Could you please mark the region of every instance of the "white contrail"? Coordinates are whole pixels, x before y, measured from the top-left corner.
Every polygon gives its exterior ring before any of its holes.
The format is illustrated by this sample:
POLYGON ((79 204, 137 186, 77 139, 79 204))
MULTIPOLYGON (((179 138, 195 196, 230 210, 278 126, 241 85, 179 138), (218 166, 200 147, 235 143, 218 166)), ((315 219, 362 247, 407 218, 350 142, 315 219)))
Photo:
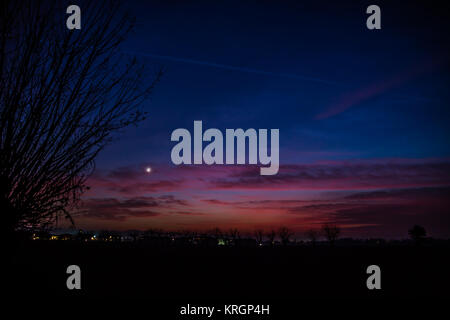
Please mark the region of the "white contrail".
POLYGON ((122 52, 129 54, 138 55, 147 57, 178 62, 187 63, 205 66, 224 69, 256 74, 289 78, 298 80, 314 82, 319 83, 336 86, 336 85, 341 86, 341 84, 336 82, 321 79, 317 78, 298 75, 294 74, 273 72, 255 69, 243 67, 239 67, 216 63, 204 61, 190 59, 170 56, 153 54, 126 50, 122 52))

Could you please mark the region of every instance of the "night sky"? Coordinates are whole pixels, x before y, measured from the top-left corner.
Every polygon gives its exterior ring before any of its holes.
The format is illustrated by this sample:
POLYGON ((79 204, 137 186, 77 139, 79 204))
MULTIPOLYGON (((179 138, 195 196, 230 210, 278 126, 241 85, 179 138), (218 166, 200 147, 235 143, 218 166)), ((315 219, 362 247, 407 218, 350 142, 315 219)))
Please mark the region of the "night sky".
POLYGON ((77 227, 89 229, 111 229, 118 230, 158 228, 169 230, 203 230, 234 227, 250 232, 256 228, 269 229, 287 225, 299 234, 329 221, 343 227, 342 237, 405 238, 411 225, 420 224, 434 237, 450 237, 450 171, 449 46, 445 8, 423 2, 378 1, 382 14, 382 29, 371 31, 366 28, 366 9, 372 2, 322 1, 215 1, 186 3, 182 1, 134 2, 128 6, 137 19, 136 29, 122 48, 124 55, 135 55, 152 67, 164 66, 165 73, 150 99, 143 106, 150 116, 137 127, 128 128, 99 155, 94 175, 87 181, 91 189, 83 197, 83 210, 74 216, 77 227), (170 141, 171 132, 180 127, 193 132, 193 120, 202 120, 204 129, 249 128, 278 128, 280 132, 280 171, 274 176, 259 176, 259 165, 174 166, 169 155, 175 143, 170 141))

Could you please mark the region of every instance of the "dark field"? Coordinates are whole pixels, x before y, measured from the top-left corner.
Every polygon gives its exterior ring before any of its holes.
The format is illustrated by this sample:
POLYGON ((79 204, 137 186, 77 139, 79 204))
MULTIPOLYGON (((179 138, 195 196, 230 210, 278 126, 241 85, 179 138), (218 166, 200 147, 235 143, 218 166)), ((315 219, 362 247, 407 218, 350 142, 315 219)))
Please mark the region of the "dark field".
POLYGON ((416 247, 411 246, 355 247, 330 247, 325 245, 316 247, 288 247, 236 248, 228 247, 206 248, 160 248, 146 247, 131 243, 80 243, 65 241, 34 241, 24 245, 10 260, 10 277, 6 280, 13 296, 32 298, 39 294, 48 297, 81 296, 91 298, 117 297, 122 298, 137 298, 180 301, 184 303, 195 301, 205 301, 222 302, 234 299, 241 301, 265 301, 307 298, 339 298, 448 297, 450 263, 448 257, 448 245, 416 247), (66 268, 73 263, 81 267, 82 290, 67 290, 66 285, 66 268), (366 267, 372 264, 380 265, 382 290, 367 290, 366 285, 366 267))

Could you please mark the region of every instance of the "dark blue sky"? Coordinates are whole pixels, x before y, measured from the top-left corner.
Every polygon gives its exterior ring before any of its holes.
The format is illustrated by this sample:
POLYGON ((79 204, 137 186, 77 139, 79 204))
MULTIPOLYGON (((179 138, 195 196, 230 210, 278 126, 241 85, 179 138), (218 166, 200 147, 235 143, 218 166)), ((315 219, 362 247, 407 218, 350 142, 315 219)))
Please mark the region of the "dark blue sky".
POLYGON ((194 2, 180 1, 134 2, 127 5, 137 19, 136 30, 122 49, 124 54, 137 56, 151 67, 163 66, 166 71, 150 100, 143 106, 150 116, 137 127, 129 128, 98 157, 96 174, 90 179, 91 191, 85 195, 87 215, 78 222, 85 228, 142 229, 157 227, 176 230, 185 228, 200 229, 237 227, 247 230, 288 225, 300 232, 327 222, 339 223, 347 236, 367 237, 378 236, 403 238, 413 223, 423 224, 432 236, 449 237, 450 150, 449 145, 449 47, 446 29, 448 10, 436 3, 388 1, 376 2, 381 7, 382 29, 371 31, 366 28, 366 8, 373 2, 341 1, 217 1, 194 2), (280 132, 280 169, 278 175, 262 177, 253 168, 226 166, 175 167, 171 162, 171 132, 179 127, 193 131, 193 120, 203 120, 203 128, 278 128, 280 132), (144 172, 147 166, 153 167, 151 175, 144 172))
POLYGON ((145 108, 149 113, 149 119, 139 127, 128 130, 121 140, 108 148, 101 156, 99 163, 106 166, 151 161, 170 162, 170 132, 179 127, 192 128, 193 120, 204 120, 204 127, 231 128, 280 128, 282 152, 280 161, 284 163, 323 160, 321 153, 329 153, 331 158, 442 157, 449 155, 448 141, 450 113, 448 107, 448 47, 446 34, 442 28, 446 22, 426 16, 437 13, 430 8, 379 2, 382 12, 382 30, 370 31, 365 27, 367 2, 321 1, 265 2, 202 2, 166 1, 154 2, 143 1, 130 4, 130 9, 137 18, 137 29, 124 48, 125 52, 136 55, 148 63, 165 66, 166 73, 145 108), (320 114, 341 105, 345 110, 329 117, 320 118, 320 114))

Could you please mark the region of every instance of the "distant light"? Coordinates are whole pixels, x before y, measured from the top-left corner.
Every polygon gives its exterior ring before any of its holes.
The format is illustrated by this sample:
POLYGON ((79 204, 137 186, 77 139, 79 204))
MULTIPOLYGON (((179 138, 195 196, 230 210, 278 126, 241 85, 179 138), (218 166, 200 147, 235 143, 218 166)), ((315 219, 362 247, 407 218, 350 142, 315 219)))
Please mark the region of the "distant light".
POLYGON ((152 170, 151 167, 148 167, 144 170, 148 173, 151 173, 152 170))

